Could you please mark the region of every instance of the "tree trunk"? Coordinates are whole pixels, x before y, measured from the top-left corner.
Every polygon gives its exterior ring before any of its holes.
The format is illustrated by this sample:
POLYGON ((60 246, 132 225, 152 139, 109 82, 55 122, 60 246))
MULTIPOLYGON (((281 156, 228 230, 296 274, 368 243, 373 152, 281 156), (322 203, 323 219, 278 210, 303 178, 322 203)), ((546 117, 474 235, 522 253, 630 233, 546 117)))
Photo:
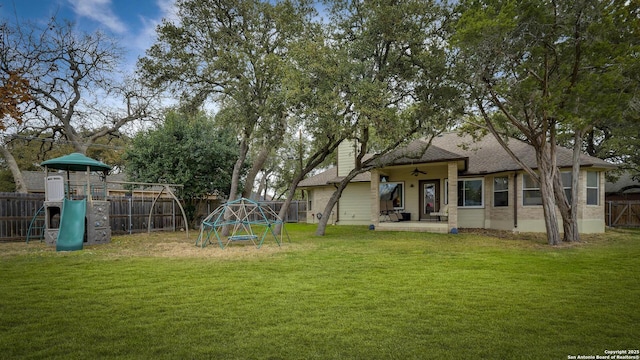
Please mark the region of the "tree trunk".
MULTIPOLYGON (((327 224, 331 213, 337 202, 340 198, 344 190, 355 176, 365 171, 362 166, 361 160, 366 151, 366 144, 369 138, 365 135, 364 139, 360 145, 360 150, 357 155, 355 168, 351 170, 347 176, 345 176, 337 186, 334 192, 326 205, 321 217, 316 231, 316 235, 323 236, 325 233, 327 224)), ((368 135, 368 130, 363 132, 368 135)))
MULTIPOLYGON (((286 198, 280 210, 278 215, 280 219, 284 221, 287 213, 296 191, 297 186, 302 179, 305 174, 297 173, 293 180, 291 185, 288 190, 286 198)), ((275 234, 279 235, 283 224, 277 224, 274 230, 275 234)))
POLYGON ((579 183, 580 157, 582 146, 582 131, 576 131, 574 138, 574 145, 572 163, 572 198, 571 205, 570 222, 568 227, 565 227, 565 241, 574 242, 580 242, 580 236, 578 226, 578 200, 579 193, 578 189, 579 183))
POLYGON ((556 211, 554 190, 553 179, 550 179, 548 174, 542 175, 541 173, 541 182, 540 187, 542 199, 542 203, 544 214, 548 243, 550 245, 558 245, 561 241, 560 237, 556 211))
POLYGON ((256 192, 255 191, 255 196, 252 196, 251 199, 254 200, 258 201, 263 194, 264 192, 264 198, 266 201, 267 193, 267 181, 268 173, 265 171, 259 182, 259 186, 256 192))
POLYGON ((250 198, 253 192, 255 179, 260 170, 262 169, 271 152, 271 147, 265 144, 261 149, 254 161, 250 170, 247 175, 243 191, 242 196, 246 198, 250 198))
MULTIPOLYGON (((577 219, 577 184, 572 184, 572 200, 570 204, 565 194, 559 170, 557 171, 554 180, 554 192, 556 200, 563 222, 563 230, 564 232, 563 241, 568 242, 579 242, 580 238, 577 219)), ((572 179, 576 179, 578 175, 574 174, 572 179)))
POLYGON ((570 239, 574 239, 578 236, 576 222, 572 219, 575 214, 575 207, 569 204, 568 200, 564 191, 563 184, 561 178, 560 173, 557 169, 554 178, 554 193, 556 202, 563 221, 563 241, 576 241, 570 239))
POLYGON ((329 200, 322 213, 322 216, 319 220, 318 226, 315 234, 321 236, 325 236, 326 227, 331 213, 337 202, 340 198, 343 191, 351 180, 355 175, 345 177, 339 184, 329 200))
POLYGON ((540 187, 547 237, 549 245, 557 245, 561 242, 559 231, 558 221, 556 211, 556 206, 554 188, 554 170, 553 162, 549 154, 546 154, 544 147, 543 149, 539 150, 540 178, 540 187))
POLYGON ((578 198, 579 194, 578 190, 580 165, 579 161, 582 145, 582 131, 576 131, 574 138, 574 143, 572 163, 571 203, 569 202, 564 191, 564 185, 562 181, 560 172, 556 167, 554 179, 554 191, 558 207, 563 220, 563 228, 564 232, 563 241, 568 242, 579 242, 580 238, 577 215, 578 205, 578 198))
MULTIPOLYGON (((340 143, 344 140, 344 136, 335 137, 331 136, 326 143, 308 158, 306 165, 302 169, 302 153, 299 155, 301 156, 300 161, 301 170, 294 177, 287 192, 287 196, 284 203, 279 212, 279 216, 282 220, 286 216, 289 207, 292 201, 299 182, 303 180, 303 178, 320 164, 332 153, 333 153, 340 143)), ((281 227, 280 225, 276 227, 276 234, 280 234, 281 227)))
POLYGON ((28 191, 21 172, 15 159, 11 153, 8 149, 6 145, 1 146, 1 152, 6 162, 6 163, 10 170, 14 179, 15 186, 16 188, 16 192, 21 193, 27 193, 28 191))
POLYGON ((243 137, 240 142, 239 147, 239 153, 237 161, 235 162, 232 174, 231 184, 228 200, 235 200, 237 197, 239 186, 241 172, 248 152, 248 141, 247 137, 243 137))
MULTIPOLYGON (((248 140, 246 136, 243 136, 240 143, 240 149, 237 161, 235 162, 232 174, 230 192, 228 197, 228 201, 236 200, 238 192, 241 171, 245 161, 248 151, 248 140)), ((222 236, 227 236, 230 232, 228 224, 221 229, 222 236)), ((224 215, 225 221, 230 219, 231 215, 227 210, 224 215)))

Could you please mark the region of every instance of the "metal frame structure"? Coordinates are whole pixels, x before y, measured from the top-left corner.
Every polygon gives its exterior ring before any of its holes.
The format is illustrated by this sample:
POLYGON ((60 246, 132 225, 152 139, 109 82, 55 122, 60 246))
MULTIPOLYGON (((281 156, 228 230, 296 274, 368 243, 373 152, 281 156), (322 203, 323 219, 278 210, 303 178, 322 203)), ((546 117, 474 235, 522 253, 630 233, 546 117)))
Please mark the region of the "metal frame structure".
POLYGON ((195 245, 203 247, 212 243, 212 237, 215 237, 221 249, 226 248, 230 243, 238 241, 250 242, 258 248, 260 248, 268 234, 271 234, 279 247, 282 241, 283 235, 286 231, 284 227, 284 223, 275 212, 269 207, 263 207, 258 202, 245 198, 229 201, 217 208, 202 221, 198 238, 195 245), (283 225, 279 237, 275 233, 273 227, 279 224, 283 225))

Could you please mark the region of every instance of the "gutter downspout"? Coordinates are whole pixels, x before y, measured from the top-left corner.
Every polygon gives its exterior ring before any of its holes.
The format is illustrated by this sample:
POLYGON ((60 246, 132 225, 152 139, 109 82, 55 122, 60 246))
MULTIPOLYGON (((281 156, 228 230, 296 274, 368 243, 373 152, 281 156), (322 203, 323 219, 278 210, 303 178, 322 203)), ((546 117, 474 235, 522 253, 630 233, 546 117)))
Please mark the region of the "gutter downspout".
POLYGON ((513 207, 513 213, 514 229, 517 229, 518 225, 518 213, 517 208, 518 210, 517 195, 518 193, 517 188, 517 172, 514 172, 514 182, 513 207))
MULTIPOLYGON (((339 221, 339 213, 340 215, 339 206, 339 201, 340 199, 336 200, 335 209, 336 216, 335 216, 333 225, 336 225, 339 221)), ((334 187, 337 191, 338 188, 338 184, 337 186, 334 182, 334 187)), ((329 215, 331 215, 330 213, 329 215)), ((343 190, 344 192, 344 189, 343 190)))

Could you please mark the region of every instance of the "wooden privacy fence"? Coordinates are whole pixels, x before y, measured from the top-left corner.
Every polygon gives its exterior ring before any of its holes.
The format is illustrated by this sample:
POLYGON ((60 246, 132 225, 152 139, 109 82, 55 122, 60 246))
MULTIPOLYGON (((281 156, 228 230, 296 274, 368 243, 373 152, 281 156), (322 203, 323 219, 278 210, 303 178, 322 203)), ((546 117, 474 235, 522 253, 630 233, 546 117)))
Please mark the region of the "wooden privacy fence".
MULTIPOLYGON (((306 222, 306 201, 292 201, 289 207, 286 215, 284 221, 287 222, 306 222)), ((263 206, 267 206, 273 209, 277 215, 280 211, 284 202, 282 201, 264 201, 259 203, 263 206)))
POLYGON ((149 220, 151 221, 151 231, 174 231, 186 228, 179 208, 174 200, 169 198, 160 198, 153 204, 153 198, 147 197, 117 197, 109 196, 108 200, 110 204, 110 224, 112 233, 119 234, 145 232, 149 229, 149 220), (149 216, 152 204, 153 210, 150 218, 149 216))
MULTIPOLYGON (((0 242, 26 240, 28 235, 30 240, 42 238, 44 227, 44 212, 40 210, 44 203, 44 194, 0 193, 0 242), (32 229, 29 235, 30 224, 32 229)), ((119 234, 145 232, 148 230, 149 218, 153 197, 108 197, 110 205, 110 225, 113 234, 119 234)), ((151 231, 172 231, 184 229, 184 221, 177 205, 173 199, 167 198, 161 198, 156 201, 151 214, 151 231)))
MULTIPOLYGON (((0 241, 11 241, 26 240, 28 228, 34 216, 42 206, 44 201, 44 195, 40 194, 1 193, 0 194, 0 241)), ((39 239, 43 233, 40 227, 37 235, 39 239)), ((44 215, 42 221, 44 223, 44 215)))
MULTIPOLYGON (((32 231, 29 235, 30 240, 41 238, 44 230, 44 213, 40 212, 38 216, 34 217, 42 207, 44 203, 44 194, 0 193, 0 242, 13 241, 23 241, 27 239, 29 227, 33 221, 32 231)), ((149 218, 153 198, 143 197, 109 196, 110 208, 110 225, 113 234, 120 234, 146 232, 148 230, 149 218)), ((151 214, 151 231, 173 231, 184 229, 185 225, 179 208, 172 198, 161 198, 156 201, 151 214)), ((306 201, 293 201, 290 207, 285 222, 306 222, 306 201)), ((196 219, 201 219, 214 210, 221 202, 212 200, 199 203, 196 212, 196 219)), ((283 202, 268 202, 263 204, 273 208, 278 214, 283 202)))
POLYGON ((619 201, 608 201, 605 207, 606 212, 605 217, 608 226, 613 227, 640 227, 640 201, 636 200, 623 200, 619 201))

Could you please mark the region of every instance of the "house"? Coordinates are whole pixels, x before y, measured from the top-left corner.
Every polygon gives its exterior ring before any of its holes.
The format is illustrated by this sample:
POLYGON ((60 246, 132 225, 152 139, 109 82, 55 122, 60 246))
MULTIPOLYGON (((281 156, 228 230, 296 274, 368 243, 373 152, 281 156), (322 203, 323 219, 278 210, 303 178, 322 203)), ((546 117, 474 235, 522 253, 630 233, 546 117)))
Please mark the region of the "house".
MULTIPOLYGON (((355 165, 355 145, 346 141, 339 146, 337 166, 302 181, 299 186, 308 193, 307 222, 317 222, 320 217, 329 215, 331 224, 375 225, 375 230, 447 232, 459 228, 480 228, 529 232, 545 232, 543 212, 539 187, 525 171, 509 155, 490 134, 475 141, 469 136, 460 136, 455 133, 446 133, 433 139, 431 145, 421 138, 383 157, 383 163, 390 164, 359 175, 346 187, 341 198, 330 214, 322 213, 337 184, 355 165)), ((599 233, 605 230, 604 209, 604 173, 616 166, 599 159, 582 154, 580 158, 578 213, 579 230, 583 233, 599 233)), ((561 170, 565 191, 570 194, 571 179, 572 149, 557 148, 557 164, 561 170)), ((537 168, 533 146, 512 138, 508 143, 510 149, 531 168, 537 168)))

